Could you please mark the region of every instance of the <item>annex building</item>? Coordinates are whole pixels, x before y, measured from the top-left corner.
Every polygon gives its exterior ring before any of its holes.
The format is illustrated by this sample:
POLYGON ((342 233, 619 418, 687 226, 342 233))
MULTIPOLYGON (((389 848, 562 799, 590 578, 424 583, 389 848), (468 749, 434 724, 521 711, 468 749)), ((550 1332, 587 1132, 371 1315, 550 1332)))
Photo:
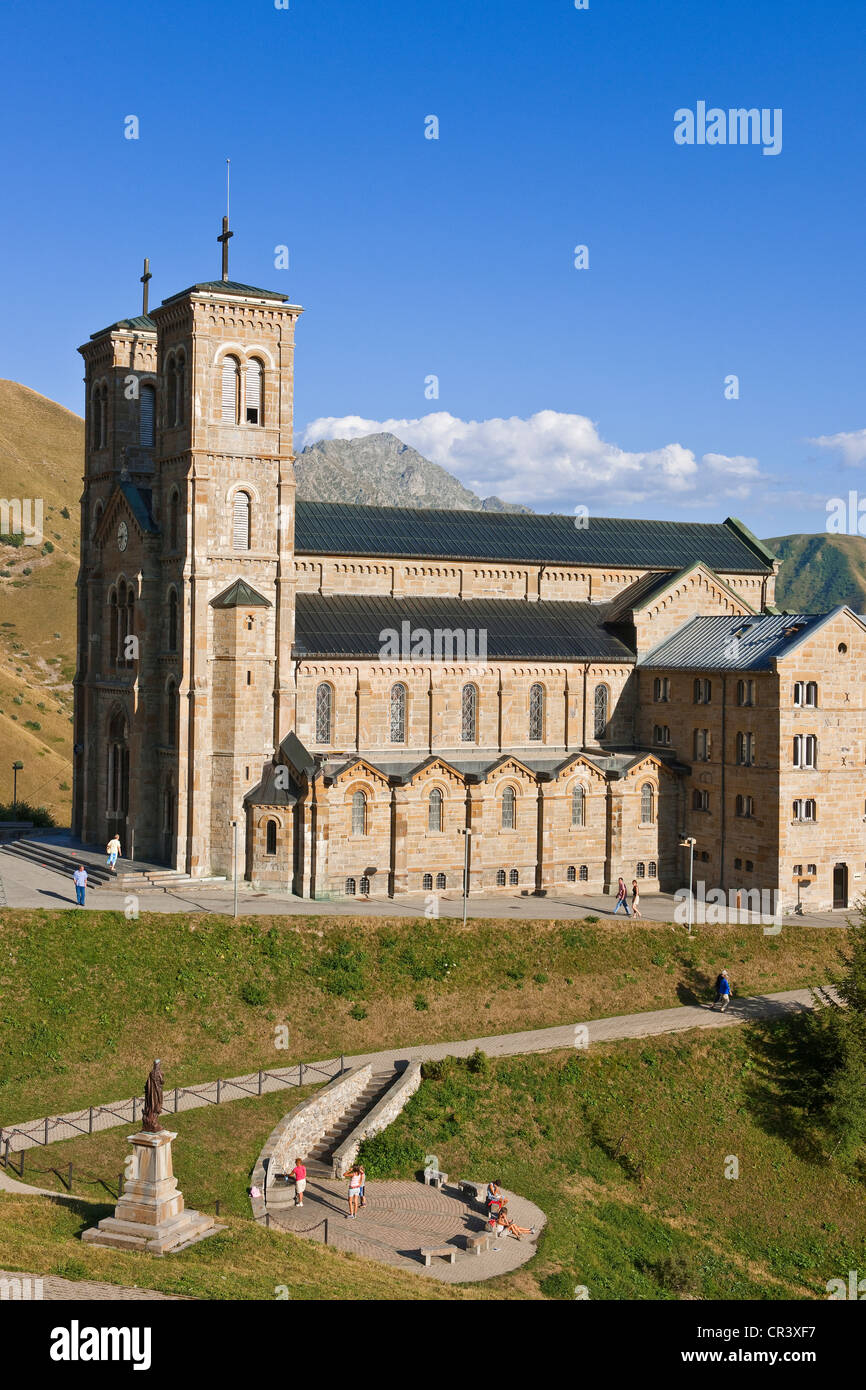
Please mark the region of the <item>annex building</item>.
POLYGON ((620 874, 650 892, 688 885, 688 838, 694 837, 695 876, 709 887, 780 890, 783 905, 848 906, 866 869, 866 625, 847 608, 822 615, 779 614, 773 604, 777 561, 740 521, 701 524, 500 513, 433 511, 295 501, 292 432, 294 329, 301 310, 283 295, 228 280, 193 285, 149 311, 96 332, 85 345, 86 450, 81 522, 75 726, 74 831, 89 843, 119 833, 125 855, 164 863, 196 876, 232 873, 234 835, 248 880, 313 898, 462 889, 467 830, 470 893, 608 892, 620 874))

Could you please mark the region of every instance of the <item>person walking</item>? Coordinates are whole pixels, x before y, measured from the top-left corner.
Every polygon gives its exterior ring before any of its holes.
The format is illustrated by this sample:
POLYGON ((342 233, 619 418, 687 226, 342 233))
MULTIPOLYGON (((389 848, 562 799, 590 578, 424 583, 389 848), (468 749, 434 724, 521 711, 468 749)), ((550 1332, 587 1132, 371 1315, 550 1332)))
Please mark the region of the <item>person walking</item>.
POLYGON ((347 1219, 354 1219, 357 1215, 360 1193, 362 1184, 360 1167, 356 1164, 342 1176, 349 1179, 348 1200, 349 1210, 347 1214, 347 1219))
POLYGON ((121 852, 121 843, 116 833, 106 846, 107 860, 107 866, 112 872, 116 872, 115 867, 117 859, 121 852))
POLYGON ((363 1164, 359 1164, 359 1169, 361 1181, 359 1191, 359 1197, 360 1207, 362 1208, 366 1206, 365 1186, 365 1170, 363 1164))
POLYGON ((77 905, 81 906, 85 906, 85 895, 88 875, 82 863, 80 864, 73 874, 73 880, 75 887, 77 905))
POLYGON ((303 1163, 301 1158, 297 1157, 295 1161, 295 1166, 291 1171, 291 1175, 294 1179, 295 1183, 295 1205, 299 1207, 303 1207, 303 1198, 306 1185, 307 1170, 303 1163))
POLYGON ((614 916, 619 909, 623 906, 626 916, 630 916, 627 891, 625 883, 620 875, 618 882, 617 896, 614 911, 614 916))
POLYGON ((631 916, 639 918, 643 917, 639 908, 640 897, 637 879, 633 879, 632 886, 631 916))
POLYGON ((731 990, 727 970, 722 970, 718 976, 715 984, 716 994, 716 998, 711 1010, 715 1011, 717 1005, 720 1005, 720 1011, 724 1013, 727 1009, 730 1001, 731 990))

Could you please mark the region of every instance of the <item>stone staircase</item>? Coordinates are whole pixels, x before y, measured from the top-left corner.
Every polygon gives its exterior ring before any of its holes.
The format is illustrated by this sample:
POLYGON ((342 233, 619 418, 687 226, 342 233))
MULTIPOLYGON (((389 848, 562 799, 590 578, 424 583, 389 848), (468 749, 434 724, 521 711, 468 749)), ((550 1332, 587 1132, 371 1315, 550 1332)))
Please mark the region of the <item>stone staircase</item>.
POLYGON ((138 893, 144 891, 159 891, 170 892, 179 887, 218 887, 226 884, 226 876, 194 877, 179 870, 152 866, 139 869, 123 867, 124 861, 120 860, 118 873, 112 874, 105 865, 104 858, 91 850, 77 851, 67 846, 29 836, 0 846, 0 854, 22 859, 55 872, 69 879, 79 864, 83 863, 87 871, 89 889, 108 887, 124 893, 138 893))
MULTIPOLYGON (((352 1132, 362 1119, 379 1101, 396 1079, 397 1072, 393 1069, 373 1074, 365 1088, 308 1152, 304 1161, 310 1177, 332 1178, 332 1155, 352 1132)), ((281 1202, 294 1202, 294 1185, 290 1184, 283 1190, 270 1188, 268 1199, 270 1205, 277 1205, 281 1202)))

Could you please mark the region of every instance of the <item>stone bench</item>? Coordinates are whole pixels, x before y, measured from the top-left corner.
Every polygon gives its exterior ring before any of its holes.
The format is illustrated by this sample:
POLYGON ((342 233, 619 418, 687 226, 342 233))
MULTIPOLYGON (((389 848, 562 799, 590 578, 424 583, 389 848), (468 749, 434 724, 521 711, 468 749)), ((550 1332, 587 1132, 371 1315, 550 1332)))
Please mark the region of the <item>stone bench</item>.
POLYGON ((458 1180, 458 1190, 478 1204, 484 1205, 487 1184, 482 1182, 481 1183, 468 1180, 458 1180))
POLYGON ((491 1232, 485 1231, 468 1233, 465 1238, 465 1247, 467 1252, 479 1255, 487 1251, 489 1247, 492 1236, 491 1232))
POLYGON ((450 1264, 454 1264, 456 1260, 457 1251, 455 1247, 450 1245, 436 1247, 420 1248, 419 1253, 423 1258, 425 1267, 430 1267, 432 1257, 440 1257, 448 1259, 450 1264))
POLYGON ((447 1182, 448 1174, 432 1169, 424 1169, 424 1179, 425 1185, 433 1186, 440 1190, 447 1182))

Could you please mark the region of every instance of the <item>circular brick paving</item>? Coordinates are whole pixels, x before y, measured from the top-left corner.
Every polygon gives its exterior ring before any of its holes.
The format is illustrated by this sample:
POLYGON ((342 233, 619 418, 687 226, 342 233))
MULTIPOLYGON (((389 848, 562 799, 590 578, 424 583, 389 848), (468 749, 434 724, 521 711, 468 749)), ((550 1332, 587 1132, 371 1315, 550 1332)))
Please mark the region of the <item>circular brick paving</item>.
POLYGON ((465 1235, 485 1229, 484 1206, 471 1202, 458 1188, 449 1186, 441 1191, 418 1182, 387 1181, 367 1182, 367 1204, 354 1219, 347 1218, 347 1183, 318 1178, 309 1178, 303 1208, 286 1205, 269 1207, 271 1227, 321 1241, 325 1235, 321 1222, 328 1217, 328 1242, 336 1248, 449 1282, 475 1282, 509 1272, 527 1262, 535 1253, 536 1241, 547 1219, 537 1206, 512 1192, 505 1192, 509 1216, 520 1226, 535 1227, 536 1236, 497 1238, 481 1256, 465 1251, 465 1235), (455 1263, 435 1257, 426 1268, 419 1248, 448 1245, 457 1251, 455 1263))

